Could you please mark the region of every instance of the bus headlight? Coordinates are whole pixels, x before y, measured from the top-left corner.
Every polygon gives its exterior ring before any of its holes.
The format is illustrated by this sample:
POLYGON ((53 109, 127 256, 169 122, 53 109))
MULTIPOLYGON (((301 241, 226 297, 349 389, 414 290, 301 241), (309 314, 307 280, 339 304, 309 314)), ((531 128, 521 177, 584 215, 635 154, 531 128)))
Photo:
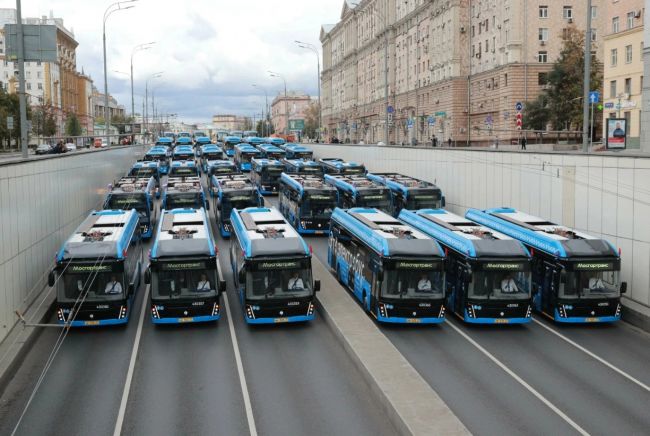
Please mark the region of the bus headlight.
POLYGON ((439 318, 444 318, 445 314, 445 306, 443 305, 441 305, 440 311, 438 317, 439 318))
POLYGON ((63 309, 59 308, 57 312, 57 316, 59 321, 64 322, 65 322, 65 316, 63 312, 63 309))
POLYGON ((474 305, 469 305, 468 308, 468 316, 471 318, 476 318, 475 307, 474 305))
POLYGON ((246 313, 248 318, 251 319, 255 319, 255 316, 251 305, 247 305, 246 308, 246 313))
POLYGON ((621 312, 621 306, 620 302, 617 306, 616 313, 615 311, 615 316, 620 316, 621 312))
POLYGON ((379 303, 379 310, 380 316, 385 317, 387 317, 387 313, 386 306, 384 303, 379 303))
POLYGON ((566 313, 567 307, 568 306, 563 305, 559 305, 558 312, 560 316, 560 317, 565 318, 567 317, 567 311, 566 313))
POLYGON ((530 318, 531 316, 532 310, 532 306, 530 305, 529 304, 527 310, 526 314, 526 318, 530 318))
POLYGON ((308 310, 307 315, 312 316, 314 312, 314 306, 312 302, 310 302, 308 308, 308 310))
POLYGON ((117 318, 122 319, 126 317, 127 310, 127 306, 123 305, 121 307, 120 305, 119 317, 117 318))
POLYGON ((219 314, 219 307, 218 303, 215 302, 213 306, 212 315, 213 316, 215 316, 219 314))
POLYGON ((155 305, 153 305, 152 308, 152 317, 156 319, 160 319, 160 317, 157 306, 155 305))

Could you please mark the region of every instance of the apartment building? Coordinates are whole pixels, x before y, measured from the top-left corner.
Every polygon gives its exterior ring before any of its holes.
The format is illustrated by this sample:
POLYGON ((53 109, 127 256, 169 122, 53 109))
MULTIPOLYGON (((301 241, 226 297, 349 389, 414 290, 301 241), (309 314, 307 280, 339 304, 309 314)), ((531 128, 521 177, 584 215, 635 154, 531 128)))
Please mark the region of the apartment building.
POLYGON ((605 13, 607 25, 604 38, 604 98, 603 123, 608 118, 625 118, 627 122, 627 147, 632 148, 639 148, 640 144, 642 101, 642 94, 644 75, 643 53, 644 49, 644 0, 612 1, 608 0, 605 13))
MULTIPOLYGON (((433 134, 446 142, 450 137, 454 143, 488 144, 497 141, 509 141, 517 138, 515 104, 534 100, 545 86, 545 78, 561 51, 563 36, 570 25, 585 30, 587 17, 586 2, 575 0, 552 1, 526 0, 365 0, 357 2, 344 1, 339 23, 322 26, 320 36, 323 52, 322 90, 323 122, 327 136, 366 142, 386 141, 385 126, 389 125, 389 142, 406 143, 428 141, 433 134)), ((604 0, 592 0, 592 35, 596 57, 603 59, 602 39, 605 20, 604 0)))
POLYGON ((276 96, 273 100, 270 107, 271 119, 273 125, 276 132, 280 133, 287 132, 287 120, 305 120, 305 115, 311 101, 311 96, 298 92, 288 92, 286 97, 283 93, 276 96))

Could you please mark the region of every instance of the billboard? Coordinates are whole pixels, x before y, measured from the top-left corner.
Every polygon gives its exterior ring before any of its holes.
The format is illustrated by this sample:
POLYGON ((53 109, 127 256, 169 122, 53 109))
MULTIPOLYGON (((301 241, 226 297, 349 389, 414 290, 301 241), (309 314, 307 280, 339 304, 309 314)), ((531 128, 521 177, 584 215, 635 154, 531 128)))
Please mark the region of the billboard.
POLYGON ((303 131, 305 127, 305 120, 303 119, 292 119, 294 120, 289 120, 289 130, 292 131, 303 131))
POLYGON ((606 149, 625 149, 626 147, 627 119, 623 118, 610 118, 606 120, 606 149))
MULTIPOLYGON (((23 24, 24 60, 30 62, 57 62, 57 54, 56 35, 57 29, 55 25, 29 25, 23 24)), ((6 24, 5 26, 7 61, 13 61, 17 60, 18 53, 17 34, 17 24, 6 24)))

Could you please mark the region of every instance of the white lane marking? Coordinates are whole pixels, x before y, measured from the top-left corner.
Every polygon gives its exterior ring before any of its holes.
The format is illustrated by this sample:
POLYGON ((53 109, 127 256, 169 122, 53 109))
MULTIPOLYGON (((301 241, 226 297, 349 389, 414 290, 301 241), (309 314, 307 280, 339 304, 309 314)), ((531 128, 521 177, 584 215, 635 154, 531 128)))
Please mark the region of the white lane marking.
POLYGON ((541 394, 494 356, 459 328, 449 321, 445 323, 452 328, 497 365, 504 371, 536 397, 549 408, 575 429, 578 432, 583 435, 589 435, 589 433, 585 430, 541 394))
POLYGON ((150 289, 150 285, 147 285, 142 302, 142 306, 136 334, 133 347, 123 392, 114 431, 113 435, 117 436, 121 435, 124 418, 129 395, 133 377, 134 369, 137 357, 146 310, 148 306, 148 297, 150 289))
POLYGON ((229 327, 239 378, 244 401, 250 436, 257 436, 257 432, 253 414, 251 402, 243 367, 237 339, 233 323, 227 295, 224 291, 223 295, 225 303, 229 327))
POLYGON ((650 387, 607 361, 577 343, 536 319, 533 318, 533 322, 534 322, 560 338, 571 345, 583 352, 591 357, 629 380, 642 388, 650 393, 650 387))

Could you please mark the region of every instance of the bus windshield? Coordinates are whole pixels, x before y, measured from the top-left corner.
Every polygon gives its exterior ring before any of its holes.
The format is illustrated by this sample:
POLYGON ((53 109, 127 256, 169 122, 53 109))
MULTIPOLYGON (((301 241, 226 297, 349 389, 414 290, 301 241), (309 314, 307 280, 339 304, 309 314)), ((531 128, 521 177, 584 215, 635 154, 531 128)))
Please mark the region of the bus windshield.
POLYGON ((223 155, 221 151, 209 151, 203 153, 203 158, 206 160, 216 160, 220 159, 224 156, 223 155))
POLYGON ((441 262, 438 269, 404 268, 396 269, 389 269, 385 271, 381 287, 382 296, 387 298, 414 299, 439 299, 444 297, 444 285, 445 275, 441 268, 443 268, 441 262))
POLYGON ((179 177, 186 176, 195 176, 197 175, 196 168, 192 167, 172 167, 169 175, 170 177, 179 176, 179 177))
POLYGON ((313 152, 309 151, 299 151, 293 153, 293 158, 298 159, 304 159, 309 160, 313 158, 313 152))
POLYGON ((106 209, 115 209, 128 210, 135 209, 140 215, 147 214, 149 210, 146 199, 146 195, 140 191, 135 193, 130 193, 110 194, 106 209))
POLYGON ((58 295, 58 302, 73 303, 79 299, 87 302, 110 301, 125 299, 123 273, 103 272, 73 273, 65 271, 59 283, 57 295, 58 295))
POLYGON ((439 192, 435 192, 421 192, 409 194, 407 201, 406 209, 410 210, 427 209, 436 209, 441 207, 441 195, 439 192))
POLYGON ((156 273, 152 277, 152 298, 158 300, 163 299, 172 300, 176 299, 199 298, 214 297, 217 292, 217 277, 215 268, 205 268, 205 264, 205 262, 195 262, 204 267, 203 269, 189 269, 175 270, 175 265, 171 262, 158 264, 159 268, 156 273))
POLYGON ((167 195, 166 200, 165 206, 167 210, 178 208, 189 208, 198 209, 203 207, 202 196, 200 192, 191 192, 187 193, 176 193, 167 195))
POLYGON ((324 192, 316 193, 308 192, 302 205, 302 217, 307 218, 318 218, 329 219, 336 205, 336 192, 324 192))
POLYGON ((357 206, 359 207, 376 208, 382 210, 388 210, 390 207, 390 200, 388 192, 383 193, 385 194, 360 194, 357 201, 357 206))
POLYGON ((312 296, 312 284, 311 269, 307 268, 296 268, 292 269, 274 270, 247 272, 246 283, 246 298, 251 300, 280 299, 307 297, 312 296))
POLYGON ((262 169, 262 181, 277 181, 280 177, 285 168, 280 167, 267 167, 262 169))
POLYGON ((468 297, 478 299, 499 299, 503 300, 510 299, 526 299, 530 297, 531 283, 531 273, 528 271, 474 271, 472 277, 472 281, 469 286, 468 297))
POLYGON ((145 161, 156 161, 160 162, 167 163, 167 156, 164 154, 146 154, 144 158, 145 161))
POLYGON ((619 276, 620 274, 618 270, 601 270, 599 271, 581 271, 563 272, 561 277, 560 292, 560 297, 579 298, 611 298, 618 297, 620 285, 619 276))
POLYGON ((257 199, 254 194, 250 193, 235 193, 224 195, 222 201, 222 210, 221 215, 223 220, 225 221, 230 219, 230 214, 233 208, 240 210, 257 205, 257 199))
POLYGON ((147 177, 156 176, 157 174, 157 168, 144 167, 142 168, 132 168, 128 176, 143 177, 147 177))
POLYGON ((228 174, 232 174, 239 171, 233 166, 228 166, 211 166, 209 169, 209 174, 211 175, 220 174, 218 175, 228 174))
POLYGON ((313 174, 322 175, 323 171, 322 167, 314 166, 309 166, 305 165, 305 166, 300 167, 297 172, 299 173, 306 174, 313 174))
POLYGON ((241 152, 239 158, 240 162, 250 162, 252 158, 257 156, 257 153, 253 152, 241 152))

